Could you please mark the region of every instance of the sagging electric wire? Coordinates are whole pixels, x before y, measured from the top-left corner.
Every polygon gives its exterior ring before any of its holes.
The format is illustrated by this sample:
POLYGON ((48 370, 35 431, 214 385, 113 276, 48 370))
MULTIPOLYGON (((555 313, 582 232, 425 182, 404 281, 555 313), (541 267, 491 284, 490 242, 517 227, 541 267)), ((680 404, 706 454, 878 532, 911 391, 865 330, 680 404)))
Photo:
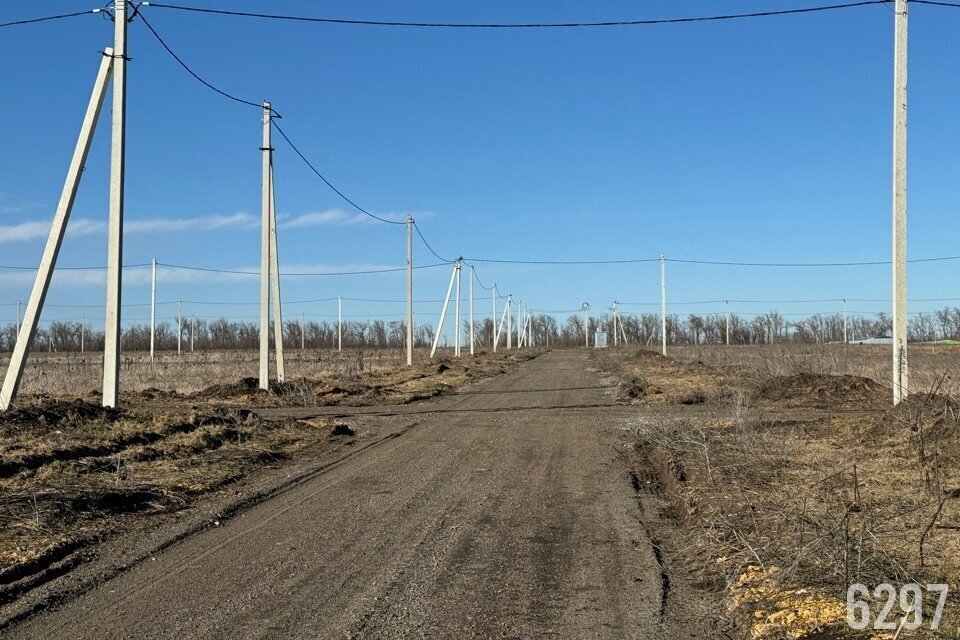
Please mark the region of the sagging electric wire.
POLYGON ((25 25, 51 21, 87 15, 97 14, 103 12, 103 8, 94 8, 94 9, 69 13, 32 18, 0 23, 0 28, 25 25))
POLYGON ((578 22, 490 23, 426 22, 350 19, 262 13, 230 10, 205 8, 163 3, 143 2, 143 6, 207 14, 272 20, 305 22, 340 25, 417 28, 488 29, 557 29, 644 26, 724 21, 742 19, 814 13, 860 7, 871 5, 889 4, 890 0, 860 0, 862 1, 818 6, 733 14, 726 14, 672 18, 578 22))
POLYGON ((443 257, 438 254, 432 247, 426 239, 420 229, 418 224, 414 221, 413 225, 418 235, 423 243, 433 256, 440 260, 446 264, 451 264, 457 261, 455 260, 450 260, 443 257))
MULTIPOLYGON (((361 275, 385 273, 399 272, 406 271, 407 267, 390 268, 365 270, 328 272, 288 272, 278 274, 284 277, 311 276, 312 277, 361 275)), ((249 271, 200 267, 157 262, 157 266, 161 266, 176 269, 238 275, 257 276, 261 275, 259 271, 249 271)), ((447 263, 440 263, 426 265, 414 266, 413 269, 428 269, 446 265, 447 263)))

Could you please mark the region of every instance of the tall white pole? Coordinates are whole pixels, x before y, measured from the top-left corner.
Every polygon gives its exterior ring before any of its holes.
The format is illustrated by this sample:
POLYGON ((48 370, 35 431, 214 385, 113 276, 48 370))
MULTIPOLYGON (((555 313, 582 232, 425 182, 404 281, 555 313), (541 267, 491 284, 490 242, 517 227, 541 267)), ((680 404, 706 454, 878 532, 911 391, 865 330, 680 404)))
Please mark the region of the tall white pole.
POLYGON ((456 287, 455 330, 455 356, 458 357, 461 355, 461 345, 462 341, 461 332, 461 276, 462 270, 459 258, 456 264, 456 287))
POLYGON ((182 355, 182 348, 181 344, 183 331, 182 322, 183 317, 182 314, 182 299, 178 301, 178 318, 177 322, 178 330, 177 343, 178 355, 182 355))
POLYGON ((305 351, 305 313, 302 313, 301 316, 300 328, 301 334, 301 351, 305 351))
POLYGON ((496 305, 497 295, 497 288, 496 283, 493 283, 491 290, 492 306, 492 314, 491 318, 492 324, 492 333, 491 337, 492 343, 492 350, 495 354, 496 352, 498 340, 497 313, 496 305))
POLYGON ((156 295, 157 273, 157 261, 155 257, 152 259, 151 282, 151 309, 150 332, 150 358, 152 362, 155 357, 155 337, 156 315, 156 295))
POLYGON ((661 277, 661 322, 662 344, 662 353, 665 357, 667 353, 667 329, 666 306, 666 286, 665 263, 665 257, 662 253, 660 257, 661 277))
POLYGON ((475 355, 475 333, 474 310, 474 291, 475 265, 470 265, 469 300, 469 312, 470 334, 470 354, 475 355))
POLYGON ((27 357, 36 329, 71 212, 96 125, 106 93, 107 84, 114 65, 113 49, 107 48, 102 59, 67 174, 61 195, 27 305, 25 315, 21 323, 21 302, 17 302, 17 338, 0 393, 0 410, 7 410, 15 400, 22 377, 27 357))
POLYGON ((191 316, 189 327, 190 335, 190 352, 193 353, 195 344, 195 320, 196 320, 195 316, 191 316))
POLYGON ((431 360, 434 357, 442 331, 450 299, 457 273, 457 265, 455 264, 451 273, 451 277, 446 294, 440 317, 436 328, 433 342, 431 347, 430 356, 431 360))
POLYGON ((270 184, 272 159, 271 128, 271 104, 264 101, 262 117, 262 147, 261 222, 260 304, 259 351, 259 389, 269 390, 269 342, 270 320, 270 255, 271 244, 270 239, 271 213, 270 184))
POLYGON ((848 344, 848 324, 847 303, 846 299, 843 299, 843 340, 844 344, 848 344))
POLYGON ((338 313, 337 332, 337 336, 338 352, 342 352, 342 301, 341 296, 338 296, 338 313))
POLYGON ((906 242, 907 188, 907 119, 908 29, 907 0, 895 0, 894 90, 893 137, 893 259, 893 333, 893 401, 896 405, 907 396, 908 384, 907 340, 907 246, 906 242))
POLYGON ((730 338, 731 316, 729 306, 729 300, 725 301, 726 309, 726 345, 729 346, 730 344, 730 338))
POLYGON ((507 338, 507 342, 506 346, 508 350, 512 350, 512 294, 508 294, 507 301, 507 325, 506 330, 507 338))
POLYGON ((85 350, 85 315, 81 318, 80 337, 80 349, 81 355, 85 350))
POLYGON ((584 321, 585 343, 585 347, 589 348, 589 307, 585 305, 584 308, 584 321))
POLYGON ((119 399, 119 387, 121 320, 122 238, 124 208, 125 140, 127 38, 126 0, 114 0, 115 41, 114 45, 111 162, 109 197, 106 306, 105 313, 105 334, 102 405, 106 407, 117 408, 119 399))
POLYGON ((413 365, 414 329, 413 300, 413 228, 414 220, 412 216, 408 214, 407 219, 407 316, 406 339, 406 362, 408 366, 413 365))
POLYGON ((274 344, 277 378, 279 382, 285 382, 285 369, 283 337, 283 318, 279 266, 275 196, 275 184, 273 167, 271 161, 270 172, 270 262, 272 303, 273 311, 274 344))

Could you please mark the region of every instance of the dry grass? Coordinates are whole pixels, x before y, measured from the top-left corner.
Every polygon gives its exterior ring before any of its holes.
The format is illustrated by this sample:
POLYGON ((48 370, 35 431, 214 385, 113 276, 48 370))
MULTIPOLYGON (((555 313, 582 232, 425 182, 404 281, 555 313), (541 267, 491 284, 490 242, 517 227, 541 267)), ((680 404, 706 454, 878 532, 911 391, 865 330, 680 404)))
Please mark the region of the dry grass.
MULTIPOLYGON (((960 404, 944 391, 952 380, 920 369, 924 362, 942 367, 943 359, 912 359, 917 378, 935 381, 926 389, 895 409, 889 407, 890 389, 849 372, 866 372, 868 359, 843 368, 821 353, 805 365, 802 352, 736 348, 728 365, 717 350, 705 359, 719 384, 718 401, 694 419, 681 411, 636 424, 635 455, 658 467, 674 506, 674 514, 691 532, 684 548, 674 550, 676 557, 698 575, 700 582, 726 594, 731 619, 744 637, 795 638, 853 637, 840 615, 849 583, 945 583, 960 590, 960 404)), ((618 363, 623 379, 678 380, 661 398, 684 397, 690 386, 681 364, 627 353, 607 354, 608 365, 618 363)), ((960 619, 949 603, 939 637, 958 637, 960 619)))

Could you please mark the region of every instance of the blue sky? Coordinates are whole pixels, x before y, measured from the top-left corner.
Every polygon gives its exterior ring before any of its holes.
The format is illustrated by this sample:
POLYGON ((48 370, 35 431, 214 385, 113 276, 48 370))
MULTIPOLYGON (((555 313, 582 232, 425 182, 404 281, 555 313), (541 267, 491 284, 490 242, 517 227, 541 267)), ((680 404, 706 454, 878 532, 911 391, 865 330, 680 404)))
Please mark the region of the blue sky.
MULTIPOLYGON (((487 31, 402 29, 280 23, 143 8, 151 22, 177 52, 207 80, 247 99, 272 101, 289 136, 335 184, 369 210, 388 216, 414 215, 432 245, 443 255, 538 260, 667 257, 713 260, 795 262, 880 260, 889 259, 893 13, 880 5, 827 13, 715 23, 608 29, 487 31)), ((259 111, 224 100, 184 74, 140 23, 133 22, 129 37, 126 260, 254 270, 259 262, 259 111)), ((103 47, 112 42, 111 22, 91 16, 0 31, 0 56, 7 99, 0 137, 0 265, 36 265, 103 47)), ((910 24, 909 255, 918 258, 959 254, 952 222, 958 207, 960 101, 959 10, 913 5, 910 24)), ((280 139, 275 158, 282 269, 313 271, 401 266, 404 259, 404 227, 363 220, 315 177, 280 139)), ((337 17, 443 21, 554 21, 656 18, 814 5, 810 0, 534 2, 287 2, 191 0, 190 5, 337 17)), ((767 269, 670 264, 669 289, 673 301, 889 298, 889 267, 767 269)), ((657 301, 659 266, 528 266, 479 264, 477 274, 540 309, 571 309, 588 299, 596 309, 613 301, 657 301)), ((103 265, 108 175, 108 119, 104 119, 90 154, 60 265, 103 265)), ((288 300, 346 297, 403 299, 404 274, 286 278, 283 293, 288 300)), ((160 300, 256 301, 257 279, 162 270, 160 300)), ((75 271, 57 277, 49 303, 94 305, 90 309, 50 307, 44 318, 102 317, 102 274, 75 271)), ((911 298, 960 297, 958 262, 911 265, 911 298)), ((3 3, 0 21, 88 8, 83 0, 48 0, 42 3, 3 3)), ((442 297, 450 273, 439 268, 417 272, 416 298, 427 301, 442 297)), ((0 271, 0 304, 27 298, 31 276, 0 271)), ((737 311, 821 312, 838 310, 836 303, 741 304, 737 311)), ((124 284, 124 303, 149 302, 147 271, 131 271, 124 284)), ((187 314, 256 317, 256 306, 187 305, 187 314)), ((402 314, 403 304, 350 302, 345 315, 402 314)), ((336 314, 335 303, 288 305, 286 316, 336 314)), ((851 310, 884 311, 887 302, 850 303, 851 310)), ((439 305, 418 302, 418 321, 427 321, 439 305)), ((670 307, 675 312, 721 310, 714 304, 670 307)), ((125 320, 146 319, 146 307, 131 307, 125 320)), ((418 242, 417 263, 435 262, 418 242)), ((943 304, 914 302, 912 311, 943 304)))

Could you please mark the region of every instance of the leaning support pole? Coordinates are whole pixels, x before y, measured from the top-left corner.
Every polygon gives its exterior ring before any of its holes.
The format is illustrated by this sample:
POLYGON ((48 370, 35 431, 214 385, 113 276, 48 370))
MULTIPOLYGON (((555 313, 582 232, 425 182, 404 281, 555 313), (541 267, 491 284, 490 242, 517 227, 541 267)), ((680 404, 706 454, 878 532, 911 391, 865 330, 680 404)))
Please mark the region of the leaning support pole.
POLYGON ((500 322, 495 334, 494 341, 495 348, 499 340, 500 336, 504 333, 504 328, 507 321, 509 311, 509 307, 506 305, 504 305, 503 312, 501 316, 500 322))
POLYGON ((270 249, 271 265, 270 263, 274 335, 274 344, 277 376, 278 382, 285 382, 285 373, 283 343, 283 324, 278 249, 274 178, 273 168, 271 163, 270 172, 270 249))
POLYGON ((90 146, 104 99, 107 85, 114 62, 113 50, 108 48, 104 52, 68 171, 62 192, 23 319, 19 326, 16 342, 0 394, 0 410, 7 410, 15 400, 31 345, 75 199, 90 146))
POLYGON ((443 327, 447 310, 450 300, 458 270, 459 260, 454 265, 445 298, 444 303, 436 330, 430 354, 431 359, 434 357, 435 353, 443 327))
POLYGON ((508 350, 512 350, 512 294, 508 294, 506 308, 507 318, 506 334, 507 340, 506 347, 508 350))
POLYGON ((120 362, 123 216, 124 208, 125 146, 126 80, 126 39, 127 33, 126 0, 115 0, 114 6, 115 40, 114 47, 111 161, 107 246, 107 268, 102 401, 103 406, 113 408, 118 407, 120 362))
POLYGON ((338 310, 337 333, 337 348, 338 352, 342 352, 342 300, 341 296, 338 296, 338 310))
POLYGON ((261 253, 260 276, 260 316, 259 339, 259 389, 269 390, 269 341, 270 319, 270 229, 271 225, 270 186, 272 159, 271 136, 271 104, 264 101, 262 117, 262 145, 260 149, 262 153, 261 217, 261 253))
POLYGON ((407 290, 406 345, 406 362, 407 366, 413 365, 414 332, 413 297, 413 228, 414 220, 412 216, 408 215, 407 218, 407 290))
POLYGON ((892 250, 893 276, 892 313, 893 329, 892 333, 893 341, 893 404, 897 404, 907 397, 908 388, 907 333, 907 247, 906 239, 907 193, 907 88, 908 30, 907 0, 895 0, 895 15, 893 147, 893 246, 892 250))

